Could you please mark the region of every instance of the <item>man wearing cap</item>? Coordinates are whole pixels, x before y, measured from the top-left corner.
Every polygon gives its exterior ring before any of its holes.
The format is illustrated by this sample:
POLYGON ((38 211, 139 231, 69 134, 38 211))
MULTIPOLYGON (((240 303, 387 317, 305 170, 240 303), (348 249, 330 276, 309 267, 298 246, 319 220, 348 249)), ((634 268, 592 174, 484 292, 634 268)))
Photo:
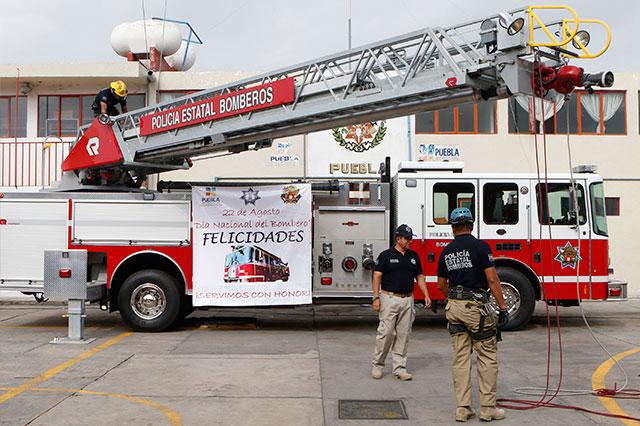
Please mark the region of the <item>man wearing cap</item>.
POLYGON ((396 378, 403 381, 412 380, 412 375, 406 370, 407 348, 412 325, 415 317, 413 294, 415 281, 425 296, 425 308, 430 307, 431 301, 426 286, 419 257, 416 253, 409 248, 414 235, 411 228, 407 224, 402 224, 396 229, 394 246, 380 253, 376 261, 372 282, 373 292, 373 309, 379 313, 379 325, 377 331, 375 350, 372 365, 372 378, 379 379, 383 377, 383 371, 387 354, 391 349, 393 364, 393 373, 396 378))
POLYGON ((450 221, 454 238, 441 253, 438 264, 438 287, 443 294, 447 295, 447 303, 445 310, 448 326, 453 342, 453 360, 452 365, 453 383, 457 401, 455 420, 463 423, 475 416, 471 406, 471 353, 476 352, 478 381, 480 398, 480 419, 484 421, 505 419, 504 410, 496 408, 496 394, 498 367, 497 358, 497 331, 505 325, 509 319, 499 279, 490 247, 483 241, 476 239, 471 233, 473 229, 473 216, 468 208, 458 208, 451 212, 450 221), (488 304, 490 290, 499 306, 499 312, 497 324, 488 304))

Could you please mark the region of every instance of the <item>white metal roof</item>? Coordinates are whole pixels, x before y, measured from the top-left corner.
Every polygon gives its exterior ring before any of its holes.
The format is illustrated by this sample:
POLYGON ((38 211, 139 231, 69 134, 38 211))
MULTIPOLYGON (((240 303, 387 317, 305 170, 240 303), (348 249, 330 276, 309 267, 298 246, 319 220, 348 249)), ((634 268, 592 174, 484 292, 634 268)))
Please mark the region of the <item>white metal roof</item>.
MULTIPOLYGON (((419 178, 423 179, 433 176, 440 179, 493 179, 497 180, 534 179, 538 179, 537 173, 511 173, 507 172, 499 173, 482 173, 478 172, 462 173, 452 173, 448 174, 439 172, 433 174, 429 171, 417 171, 413 172, 403 171, 398 173, 398 178, 405 179, 419 178)), ((601 175, 590 173, 574 173, 573 176, 576 179, 586 179, 594 181, 602 181, 601 175)), ((570 179, 570 172, 564 173, 549 173, 547 176, 548 179, 570 179)), ((542 172, 539 179, 544 182, 545 176, 542 172)))
MULTIPOLYGON (((462 172, 464 168, 464 161, 404 161, 399 163, 398 170, 398 177, 408 179, 417 177, 424 178, 428 177, 432 174, 440 178, 444 176, 449 179, 538 179, 538 173, 513 173, 507 172, 495 173, 486 173, 474 172, 466 173, 462 172)), ((580 173, 574 171, 573 176, 578 179, 602 180, 601 176, 594 172, 580 173)), ((563 173, 549 173, 546 178, 553 179, 566 179, 571 177, 568 171, 563 173)), ((589 165, 578 165, 573 169, 587 170, 591 169, 595 170, 595 166, 589 165)), ((540 180, 546 179, 544 173, 540 173, 540 180)))

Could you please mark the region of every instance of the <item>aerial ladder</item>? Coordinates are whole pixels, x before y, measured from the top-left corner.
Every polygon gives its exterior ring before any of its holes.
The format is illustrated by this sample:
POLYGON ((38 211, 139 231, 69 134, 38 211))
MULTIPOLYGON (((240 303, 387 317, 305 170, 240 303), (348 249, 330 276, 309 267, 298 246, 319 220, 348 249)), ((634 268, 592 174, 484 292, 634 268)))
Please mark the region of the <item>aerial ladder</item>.
POLYGON ((69 155, 62 164, 63 177, 56 190, 97 190, 138 187, 149 174, 191 167, 191 158, 218 153, 235 153, 269 147, 273 139, 327 129, 365 121, 378 120, 444 108, 457 104, 503 98, 516 94, 532 95, 551 99, 556 93, 567 94, 577 87, 611 87, 614 75, 610 72, 589 74, 567 62, 574 58, 586 59, 600 56, 610 45, 610 30, 604 22, 590 19, 580 19, 572 8, 564 6, 530 6, 445 28, 441 27, 428 28, 281 69, 215 88, 192 93, 170 101, 113 117, 99 117, 90 125, 79 130, 78 137, 69 155), (600 26, 606 35, 601 50, 594 53, 586 48, 591 38, 585 27, 600 26))

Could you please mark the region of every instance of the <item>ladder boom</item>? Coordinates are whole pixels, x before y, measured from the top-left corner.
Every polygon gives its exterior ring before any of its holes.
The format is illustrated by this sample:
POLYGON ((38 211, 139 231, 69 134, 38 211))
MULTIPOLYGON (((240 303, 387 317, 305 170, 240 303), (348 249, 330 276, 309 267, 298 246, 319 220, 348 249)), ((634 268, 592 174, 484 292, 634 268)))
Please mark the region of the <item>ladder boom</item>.
MULTIPOLYGON (((550 69, 564 65, 562 54, 567 50, 539 47, 534 51, 530 45, 527 15, 529 9, 517 9, 506 15, 515 21, 522 17, 523 28, 512 35, 510 27, 500 24, 504 16, 496 15, 446 28, 428 28, 281 69, 219 87, 190 94, 155 106, 132 111, 114 118, 112 129, 122 156, 114 168, 141 174, 185 167, 185 159, 218 152, 237 152, 269 146, 274 138, 296 135, 366 121, 384 119, 448 107, 452 105, 504 97, 517 93, 533 94, 532 64, 535 51, 545 57, 544 65, 550 69)), ((76 170, 80 167, 67 164, 67 170, 76 170)), ((80 138, 87 129, 79 131, 80 138)))

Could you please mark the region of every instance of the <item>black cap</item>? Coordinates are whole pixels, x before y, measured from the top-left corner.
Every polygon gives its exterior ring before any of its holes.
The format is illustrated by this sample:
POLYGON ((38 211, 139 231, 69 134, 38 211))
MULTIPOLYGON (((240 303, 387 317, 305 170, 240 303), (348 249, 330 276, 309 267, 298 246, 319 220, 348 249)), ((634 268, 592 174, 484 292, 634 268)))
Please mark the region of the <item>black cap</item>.
POLYGON ((395 234, 396 235, 404 237, 412 237, 416 236, 408 225, 404 224, 402 224, 396 229, 395 234))

